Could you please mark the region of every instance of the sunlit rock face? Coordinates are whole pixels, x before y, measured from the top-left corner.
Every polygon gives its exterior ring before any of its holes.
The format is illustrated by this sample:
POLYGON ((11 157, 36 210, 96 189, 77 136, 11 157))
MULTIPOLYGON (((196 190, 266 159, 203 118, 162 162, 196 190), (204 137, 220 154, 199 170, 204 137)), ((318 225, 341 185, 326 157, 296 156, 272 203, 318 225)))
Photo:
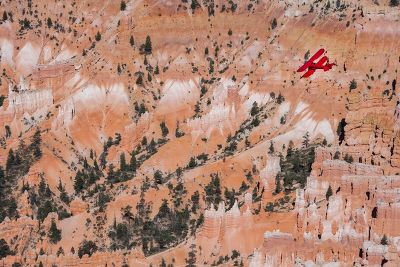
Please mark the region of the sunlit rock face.
POLYGON ((277 1, 232 0, 162 1, 7 1, 0 4, 0 225, 1 265, 12 266, 252 266, 400 266, 400 136, 400 112, 398 78, 400 23, 397 1, 277 1), (325 49, 330 63, 336 63, 330 71, 317 70, 308 80, 295 71, 320 48, 325 49))

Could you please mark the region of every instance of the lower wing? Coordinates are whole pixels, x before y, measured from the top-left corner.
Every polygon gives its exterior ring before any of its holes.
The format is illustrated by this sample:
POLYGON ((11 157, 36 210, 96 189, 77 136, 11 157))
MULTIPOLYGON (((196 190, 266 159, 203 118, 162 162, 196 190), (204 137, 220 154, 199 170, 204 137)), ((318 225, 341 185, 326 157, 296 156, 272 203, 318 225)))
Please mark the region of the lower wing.
POLYGON ((311 76, 315 71, 316 70, 309 70, 300 78, 307 78, 311 76))

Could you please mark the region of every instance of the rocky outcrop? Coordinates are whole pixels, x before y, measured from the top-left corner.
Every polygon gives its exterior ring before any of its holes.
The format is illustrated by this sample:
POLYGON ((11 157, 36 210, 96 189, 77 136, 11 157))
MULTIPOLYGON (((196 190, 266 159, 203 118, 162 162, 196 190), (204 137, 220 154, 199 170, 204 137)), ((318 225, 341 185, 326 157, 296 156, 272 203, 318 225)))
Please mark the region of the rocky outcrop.
POLYGON ((332 159, 334 149, 328 148, 318 148, 316 152, 316 160, 313 166, 313 172, 307 180, 307 186, 303 189, 297 189, 296 193, 295 210, 297 221, 292 233, 266 232, 264 236, 264 245, 252 259, 252 266, 287 266, 297 263, 305 264, 309 260, 317 264, 335 262, 346 265, 356 262, 360 264, 379 264, 390 261, 392 265, 398 258, 400 251, 399 247, 394 248, 396 238, 400 235, 400 230, 397 226, 400 221, 399 199, 400 175, 385 176, 380 166, 358 163, 352 164, 336 159, 332 159), (387 244, 380 245, 383 235, 387 236, 387 244), (329 186, 333 194, 327 194, 329 186), (319 260, 314 259, 314 255, 319 255, 319 260), (260 264, 260 257, 263 259, 260 264), (391 252, 387 253, 391 247, 391 252))
POLYGON ((81 200, 82 199, 76 198, 70 202, 70 210, 73 216, 74 215, 75 215, 86 212, 88 208, 88 204, 81 200))
POLYGON ((399 141, 400 136, 397 127, 398 114, 395 113, 397 100, 394 96, 394 88, 385 90, 377 86, 375 86, 366 93, 361 93, 357 90, 353 91, 348 98, 348 107, 349 111, 345 119, 346 125, 344 129, 344 141, 348 148, 349 153, 358 161, 369 164, 382 166, 385 172, 394 174, 399 171, 396 169, 400 166, 399 141))
POLYGON ((13 87, 10 83, 8 97, 9 105, 7 109, 7 112, 12 114, 21 113, 27 112, 32 114, 34 112, 40 109, 46 108, 48 106, 53 104, 53 99, 52 90, 50 89, 33 90, 29 89, 23 80, 22 80, 16 92, 13 87))
POLYGON ((265 168, 261 170, 260 175, 263 183, 267 191, 272 192, 275 190, 276 179, 276 175, 281 171, 280 162, 280 158, 275 156, 268 156, 267 161, 265 168))
POLYGON ((11 220, 7 218, 0 224, 0 228, 1 238, 5 239, 5 241, 12 245, 9 247, 17 252, 17 255, 23 254, 27 249, 29 245, 35 234, 35 231, 37 231, 39 225, 38 221, 25 216, 22 216, 16 220, 11 220))
POLYGON ((245 198, 245 210, 242 214, 239 209, 237 199, 231 209, 226 211, 224 202, 220 203, 216 211, 212 203, 210 208, 204 212, 204 218, 205 216, 204 224, 201 231, 201 235, 208 238, 218 238, 219 242, 220 242, 224 239, 224 235, 244 226, 247 228, 252 221, 251 204, 251 195, 246 193, 245 198))

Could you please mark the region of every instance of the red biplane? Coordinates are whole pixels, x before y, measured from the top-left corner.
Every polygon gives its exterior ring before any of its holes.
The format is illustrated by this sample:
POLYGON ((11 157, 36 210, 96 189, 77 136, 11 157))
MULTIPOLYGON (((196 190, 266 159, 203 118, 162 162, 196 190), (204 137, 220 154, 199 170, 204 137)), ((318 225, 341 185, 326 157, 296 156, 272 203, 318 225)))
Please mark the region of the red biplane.
POLYGON ((296 71, 298 72, 302 72, 306 70, 308 68, 307 72, 300 78, 307 78, 311 76, 317 69, 322 69, 325 71, 327 71, 331 69, 333 65, 337 65, 334 63, 329 63, 329 60, 327 56, 324 56, 316 63, 313 62, 318 59, 321 55, 323 55, 325 51, 324 49, 320 49, 302 66, 296 71))

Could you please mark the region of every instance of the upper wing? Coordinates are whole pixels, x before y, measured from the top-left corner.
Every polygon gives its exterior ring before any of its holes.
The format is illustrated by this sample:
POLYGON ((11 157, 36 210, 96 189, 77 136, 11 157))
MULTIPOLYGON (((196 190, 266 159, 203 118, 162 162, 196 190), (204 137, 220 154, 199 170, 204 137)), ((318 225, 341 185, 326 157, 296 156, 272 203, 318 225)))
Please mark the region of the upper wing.
POLYGON ((300 78, 307 78, 311 76, 315 71, 316 70, 309 70, 300 78))
POLYGON ((313 62, 314 61, 318 58, 323 54, 325 50, 323 49, 319 49, 306 63, 297 70, 297 72, 302 72, 308 68, 313 62))

